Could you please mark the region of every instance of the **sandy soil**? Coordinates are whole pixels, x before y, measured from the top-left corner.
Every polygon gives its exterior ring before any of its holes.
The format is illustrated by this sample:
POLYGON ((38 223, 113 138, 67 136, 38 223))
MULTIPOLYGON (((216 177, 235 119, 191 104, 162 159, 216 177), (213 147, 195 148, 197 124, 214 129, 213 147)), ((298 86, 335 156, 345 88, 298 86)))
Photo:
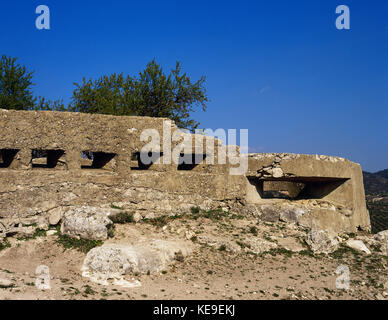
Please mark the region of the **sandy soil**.
POLYGON ((295 252, 284 250, 274 250, 270 253, 254 255, 248 250, 234 253, 198 243, 192 234, 198 235, 205 234, 236 242, 247 237, 259 237, 282 243, 289 243, 292 250, 303 245, 303 232, 284 225, 259 224, 254 220, 227 219, 215 220, 201 218, 197 220, 183 219, 174 220, 163 226, 147 223, 116 225, 115 236, 106 242, 134 243, 143 238, 180 239, 191 238, 195 247, 193 254, 182 261, 177 261, 165 271, 159 274, 143 275, 134 275, 135 279, 140 280, 142 286, 137 288, 125 288, 111 285, 107 286, 98 285, 82 277, 80 271, 85 254, 75 249, 66 250, 56 242, 57 235, 43 236, 28 240, 10 239, 12 247, 0 250, 0 279, 11 280, 12 287, 0 287, 0 299, 168 299, 324 299, 388 299, 387 293, 388 265, 388 258, 375 254, 370 256, 356 255, 349 250, 332 256, 313 255, 307 251, 295 252), (36 268, 41 265, 49 266, 51 290, 40 290, 34 285, 37 278, 36 268), (341 264, 350 268, 350 288, 346 290, 336 289, 336 270, 341 264), (257 231, 252 234, 253 225, 257 231))

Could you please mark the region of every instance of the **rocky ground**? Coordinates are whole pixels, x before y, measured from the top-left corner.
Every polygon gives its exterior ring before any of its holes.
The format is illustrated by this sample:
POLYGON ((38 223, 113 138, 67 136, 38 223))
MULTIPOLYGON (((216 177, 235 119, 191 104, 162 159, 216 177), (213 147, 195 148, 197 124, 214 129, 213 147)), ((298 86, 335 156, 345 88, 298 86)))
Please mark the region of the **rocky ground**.
MULTIPOLYGON (((13 237, 2 243, 0 254, 0 299, 280 299, 388 299, 388 257, 379 252, 379 242, 371 236, 342 235, 334 237, 319 232, 314 234, 295 225, 281 222, 271 223, 248 219, 218 211, 206 212, 196 212, 176 218, 158 218, 136 223, 124 220, 109 231, 110 237, 102 247, 100 241, 71 241, 60 234, 59 228, 47 231, 36 232, 33 236, 21 238, 13 237), (179 242, 189 249, 183 254, 178 254, 155 272, 133 272, 122 275, 126 282, 136 284, 132 288, 108 281, 106 285, 96 283, 83 276, 81 270, 88 250, 95 245, 97 249, 111 244, 129 246, 147 242, 151 243, 156 240, 179 242), (50 274, 50 289, 37 289, 36 281, 45 276, 45 269, 36 269, 42 265, 47 266, 50 274), (345 268, 349 268, 349 288, 341 289, 342 282, 345 268), (347 241, 359 239, 367 249, 356 245, 350 248, 347 241), (362 251, 370 250, 371 254, 362 251)), ((104 258, 99 257, 99 261, 93 260, 94 265, 104 258)))

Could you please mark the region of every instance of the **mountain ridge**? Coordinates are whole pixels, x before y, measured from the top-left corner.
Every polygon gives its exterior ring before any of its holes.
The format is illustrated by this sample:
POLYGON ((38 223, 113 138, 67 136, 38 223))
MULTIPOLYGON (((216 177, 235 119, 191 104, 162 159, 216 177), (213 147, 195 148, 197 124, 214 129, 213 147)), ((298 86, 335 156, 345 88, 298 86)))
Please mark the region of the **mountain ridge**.
POLYGON ((367 194, 375 194, 388 193, 388 169, 384 169, 386 170, 382 170, 375 173, 371 173, 366 171, 363 171, 364 182, 365 192, 367 194))

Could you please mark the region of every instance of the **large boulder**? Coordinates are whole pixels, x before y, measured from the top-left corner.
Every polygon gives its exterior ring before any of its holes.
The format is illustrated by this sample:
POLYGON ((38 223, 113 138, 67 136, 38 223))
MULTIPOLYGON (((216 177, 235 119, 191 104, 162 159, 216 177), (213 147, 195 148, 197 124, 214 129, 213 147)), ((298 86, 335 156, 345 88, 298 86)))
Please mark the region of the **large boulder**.
POLYGON ((280 215, 280 211, 278 207, 271 205, 263 205, 259 207, 259 209, 260 215, 259 213, 260 220, 267 222, 275 222, 279 220, 280 215))
POLYGON ((321 230, 311 230, 307 235, 306 241, 309 246, 314 253, 322 253, 326 254, 331 253, 338 249, 339 245, 339 242, 336 236, 331 234, 327 231, 321 230))
POLYGON ((383 254, 388 256, 388 230, 387 230, 377 233, 374 237, 374 238, 380 245, 380 249, 382 253, 383 254))
POLYGON ((105 244, 101 247, 97 247, 88 252, 82 267, 82 276, 86 277, 97 283, 105 285, 109 284, 108 280, 112 280, 114 284, 130 287, 141 285, 138 281, 133 280, 127 280, 128 277, 137 273, 153 273, 162 271, 166 269, 168 265, 172 264, 175 260, 179 260, 189 255, 192 251, 190 242, 183 241, 151 240, 144 240, 134 245, 120 244, 105 244))
POLYGON ((113 222, 107 217, 108 213, 105 209, 94 207, 84 206, 82 207, 72 208, 65 213, 62 219, 61 229, 61 233, 72 237, 93 240, 106 240, 108 236, 108 228, 113 222))
POLYGON ((295 207, 285 207, 280 210, 280 220, 284 222, 295 223, 299 223, 299 218, 303 216, 304 215, 306 211, 301 208, 295 207))

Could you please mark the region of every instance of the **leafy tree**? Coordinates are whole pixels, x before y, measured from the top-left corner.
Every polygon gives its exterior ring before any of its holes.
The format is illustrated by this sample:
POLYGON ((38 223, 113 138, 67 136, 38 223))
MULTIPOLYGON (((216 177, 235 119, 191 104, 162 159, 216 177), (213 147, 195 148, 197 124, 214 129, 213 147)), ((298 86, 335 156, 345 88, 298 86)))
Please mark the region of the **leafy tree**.
POLYGON ((63 102, 63 100, 53 100, 55 101, 49 100, 43 97, 39 97, 35 103, 33 110, 54 111, 67 111, 67 110, 63 102))
POLYGON ((65 109, 63 102, 58 100, 54 101, 48 100, 42 97, 34 98, 31 87, 35 84, 32 82, 33 72, 28 72, 25 66, 22 66, 17 63, 17 58, 8 57, 3 54, 0 61, 0 108, 6 109, 25 110, 51 110, 64 111, 65 109))
POLYGON ((35 99, 33 96, 31 88, 33 84, 32 79, 33 72, 28 72, 24 66, 17 64, 17 59, 2 55, 0 62, 0 108, 6 109, 27 110, 34 108, 35 104, 35 99))
POLYGON ((104 76, 94 81, 84 79, 81 85, 75 83, 76 88, 73 93, 72 101, 69 107, 69 111, 118 115, 132 115, 169 118, 175 121, 179 127, 192 130, 198 127, 199 123, 190 118, 191 113, 195 111, 195 107, 200 106, 205 112, 208 99, 204 85, 205 77, 202 77, 197 81, 193 83, 186 73, 182 73, 181 67, 179 61, 169 75, 165 74, 160 66, 154 60, 147 64, 146 68, 136 77, 125 76, 121 73, 108 76, 104 76))
POLYGON ((187 74, 183 73, 179 61, 169 75, 164 73, 161 67, 154 60, 147 64, 146 68, 135 77, 125 76, 121 73, 108 76, 103 76, 96 80, 88 80, 84 78, 82 84, 75 83, 76 88, 73 93, 71 103, 66 108, 62 100, 51 101, 41 97, 34 97, 31 88, 34 84, 32 82, 33 72, 28 72, 26 68, 17 63, 17 59, 2 55, 0 62, 0 108, 22 110, 48 110, 106 114, 117 115, 132 115, 169 118, 175 121, 179 127, 191 130, 197 129, 199 123, 191 119, 191 115, 199 105, 205 112, 208 99, 204 85, 205 77, 201 77, 198 81, 192 82, 187 74))

